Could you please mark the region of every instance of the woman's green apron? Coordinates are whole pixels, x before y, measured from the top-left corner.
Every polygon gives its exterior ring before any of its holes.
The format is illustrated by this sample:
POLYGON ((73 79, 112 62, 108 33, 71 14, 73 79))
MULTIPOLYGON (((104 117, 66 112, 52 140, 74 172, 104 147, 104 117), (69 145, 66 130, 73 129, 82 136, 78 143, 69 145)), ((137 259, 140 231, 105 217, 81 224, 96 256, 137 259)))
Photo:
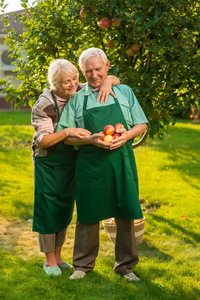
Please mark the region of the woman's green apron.
MULTIPOLYGON (((78 221, 86 223, 94 223, 104 219, 114 217, 128 219, 139 219, 143 217, 139 200, 138 191, 138 181, 135 160, 131 145, 132 141, 129 141, 121 147, 115 150, 107 150, 91 145, 87 145, 79 147, 79 153, 76 166, 76 181, 75 185, 78 219, 78 221)), ((105 126, 109 124, 114 126, 117 123, 122 123, 128 130, 121 108, 117 99, 115 99, 115 103, 111 105, 103 106, 87 109, 87 96, 85 96, 83 110, 84 127, 93 133, 97 133, 103 130, 105 126)))
MULTIPOLYGON (((61 142, 60 142, 53 153, 44 157, 35 157, 35 201, 34 206, 33 231, 35 231, 44 234, 50 234, 58 232, 67 227, 71 221, 74 207, 74 187, 75 179, 74 181, 76 159, 78 151, 74 150, 72 146, 68 146, 61 142)), ((53 93, 52 94, 59 118, 60 118, 60 115, 56 99, 53 93)))

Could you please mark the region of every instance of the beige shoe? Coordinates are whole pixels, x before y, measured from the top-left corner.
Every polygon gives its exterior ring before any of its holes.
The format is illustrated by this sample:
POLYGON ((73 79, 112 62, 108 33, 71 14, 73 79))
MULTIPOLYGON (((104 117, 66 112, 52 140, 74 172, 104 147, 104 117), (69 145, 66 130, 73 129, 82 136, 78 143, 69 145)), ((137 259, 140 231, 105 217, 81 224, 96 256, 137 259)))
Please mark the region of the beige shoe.
POLYGON ((78 270, 74 272, 69 278, 70 279, 78 279, 83 278, 86 274, 86 273, 80 270, 78 270))
POLYGON ((133 272, 125 275, 123 275, 123 277, 128 279, 130 281, 140 281, 140 277, 139 279, 133 272))

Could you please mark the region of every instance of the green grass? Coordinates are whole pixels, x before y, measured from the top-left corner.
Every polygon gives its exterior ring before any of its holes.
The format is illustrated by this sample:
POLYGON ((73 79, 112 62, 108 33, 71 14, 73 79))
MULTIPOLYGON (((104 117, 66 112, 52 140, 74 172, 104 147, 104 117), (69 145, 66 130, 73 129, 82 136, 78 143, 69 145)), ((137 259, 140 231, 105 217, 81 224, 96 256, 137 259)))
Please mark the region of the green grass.
MULTIPOLYGON (((114 254, 114 246, 109 240, 105 231, 101 225, 100 232, 101 241, 99 255, 96 262, 95 270, 79 281, 72 281, 68 279, 72 271, 63 271, 63 275, 58 278, 47 277, 42 270, 44 259, 43 255, 39 251, 37 235, 31 231, 31 223, 27 220, 32 219, 33 207, 33 180, 31 156, 31 141, 33 133, 33 129, 30 124, 30 112, 0 112, 0 175, 0 258, 0 299, 18 300, 41 299, 59 299, 102 300, 106 299, 127 300, 137 299, 142 300, 200 299, 200 224, 200 186, 199 182, 200 174, 200 125, 185 121, 179 120, 175 126, 170 128, 169 134, 163 141, 147 139, 146 144, 135 150, 140 186, 140 198, 144 200, 142 205, 146 219, 145 230, 142 244, 138 245, 140 260, 139 264, 134 268, 135 273, 141 278, 141 282, 134 283, 128 282, 113 272, 114 254), (184 214, 189 218, 181 218, 184 214)), ((75 214, 69 229, 63 251, 63 257, 65 261, 72 263, 73 245, 76 216, 75 214)))

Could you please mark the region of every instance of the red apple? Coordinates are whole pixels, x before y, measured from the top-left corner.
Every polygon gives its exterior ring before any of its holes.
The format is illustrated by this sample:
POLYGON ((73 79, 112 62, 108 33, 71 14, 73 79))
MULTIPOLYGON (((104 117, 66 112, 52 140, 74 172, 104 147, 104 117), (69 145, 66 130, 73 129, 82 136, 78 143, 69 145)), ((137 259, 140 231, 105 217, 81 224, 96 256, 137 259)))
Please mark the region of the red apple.
POLYGON ((112 139, 115 139, 121 136, 120 134, 115 132, 112 137, 114 138, 112 139))
POLYGON ((120 18, 116 17, 112 19, 112 25, 116 27, 119 27, 121 25, 121 21, 120 18))
POLYGON ((133 56, 135 53, 131 47, 129 48, 128 48, 126 52, 128 56, 133 56))
POLYGON ((87 13, 84 8, 84 6, 80 11, 79 18, 81 21, 85 21, 86 19, 87 13))
POLYGON ((140 50, 139 49, 142 47, 138 44, 133 44, 131 47, 132 50, 136 52, 140 50))
POLYGON ((114 128, 115 132, 120 129, 124 128, 124 125, 120 123, 117 123, 114 128))
POLYGON ((111 22, 110 21, 108 18, 102 18, 99 23, 99 26, 103 29, 105 29, 109 27, 111 22))
POLYGON ((113 140, 113 136, 111 135, 105 135, 104 139, 103 140, 104 142, 109 143, 113 140))
POLYGON ((104 131, 102 131, 98 133, 104 135, 98 139, 103 140, 105 136, 105 135, 104 131))
POLYGON ((107 46, 109 49, 113 49, 115 46, 115 40, 108 40, 107 45, 107 46))
POLYGON ((113 135, 114 131, 115 131, 113 126, 111 125, 106 125, 104 128, 104 133, 107 135, 113 135))

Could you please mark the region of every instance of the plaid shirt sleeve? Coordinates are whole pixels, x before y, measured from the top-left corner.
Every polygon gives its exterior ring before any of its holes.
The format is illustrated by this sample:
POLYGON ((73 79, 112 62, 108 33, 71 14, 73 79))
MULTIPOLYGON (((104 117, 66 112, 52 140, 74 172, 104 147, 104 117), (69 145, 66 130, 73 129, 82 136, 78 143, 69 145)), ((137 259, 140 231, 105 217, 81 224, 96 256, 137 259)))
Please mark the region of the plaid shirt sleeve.
POLYGON ((33 151, 33 155, 38 156, 46 156, 49 152, 49 148, 44 149, 40 149, 38 146, 44 135, 48 134, 53 133, 55 132, 58 121, 58 117, 54 104, 49 101, 46 97, 40 97, 40 98, 35 104, 32 110, 32 124, 34 128, 35 132, 33 139, 33 143, 32 147, 33 151))
POLYGON ((57 123, 56 124, 53 124, 51 116, 47 114, 51 105, 49 105, 49 101, 44 98, 44 100, 42 100, 37 104, 33 107, 32 114, 32 124, 34 128, 35 132, 35 141, 37 146, 41 140, 42 140, 43 136, 50 133, 54 133, 55 131, 54 127, 56 127, 57 123))

